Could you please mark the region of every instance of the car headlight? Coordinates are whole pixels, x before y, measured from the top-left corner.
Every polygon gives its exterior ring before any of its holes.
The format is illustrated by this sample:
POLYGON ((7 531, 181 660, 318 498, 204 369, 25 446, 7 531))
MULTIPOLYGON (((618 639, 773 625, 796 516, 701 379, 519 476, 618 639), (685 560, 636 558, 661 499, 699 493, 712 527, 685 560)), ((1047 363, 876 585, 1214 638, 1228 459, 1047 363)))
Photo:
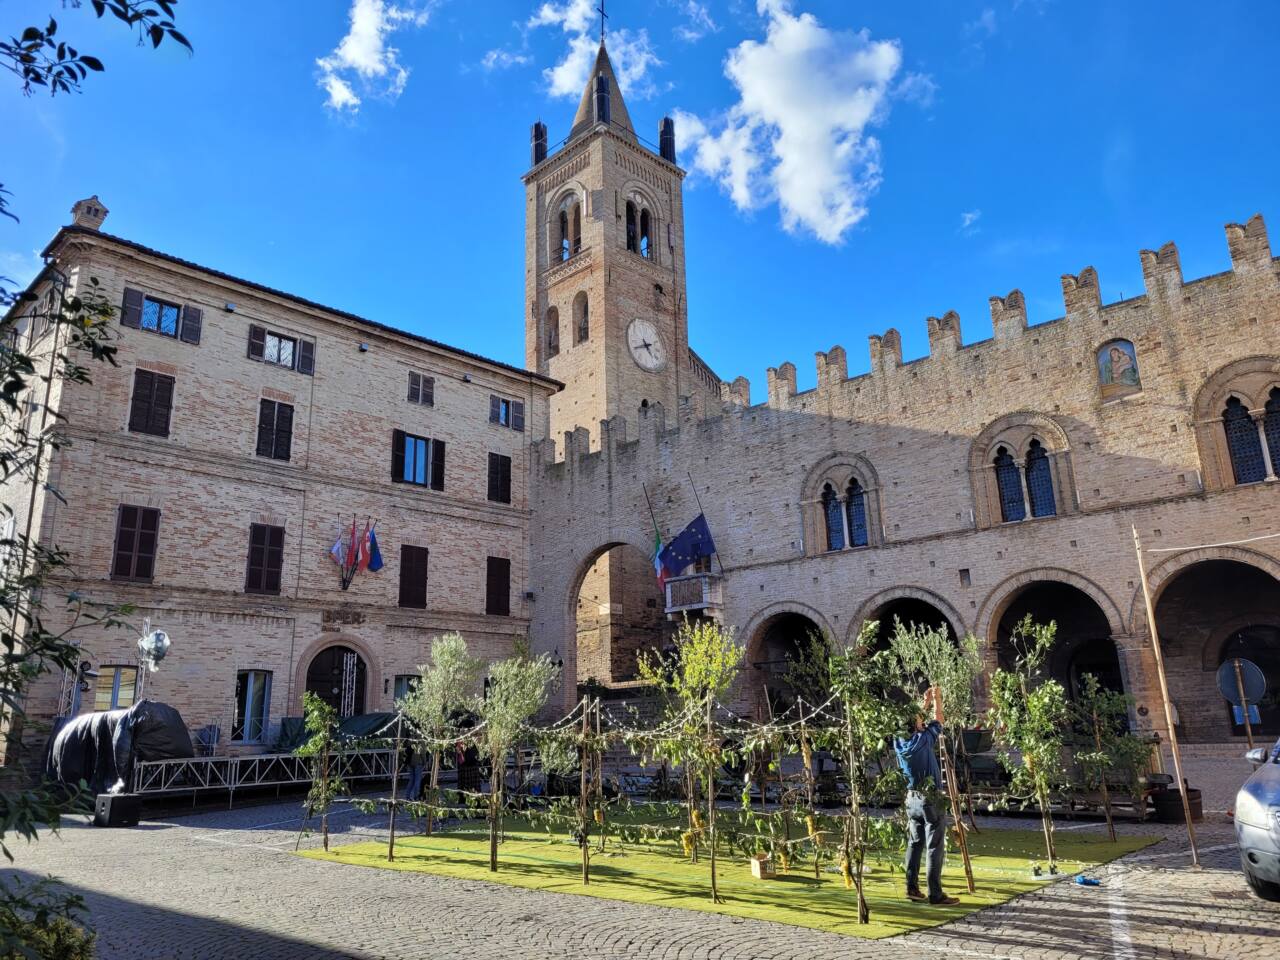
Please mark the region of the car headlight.
POLYGON ((1242 789, 1237 795, 1235 813, 1235 818, 1237 822, 1264 829, 1269 828, 1268 815, 1268 807, 1254 795, 1242 789))

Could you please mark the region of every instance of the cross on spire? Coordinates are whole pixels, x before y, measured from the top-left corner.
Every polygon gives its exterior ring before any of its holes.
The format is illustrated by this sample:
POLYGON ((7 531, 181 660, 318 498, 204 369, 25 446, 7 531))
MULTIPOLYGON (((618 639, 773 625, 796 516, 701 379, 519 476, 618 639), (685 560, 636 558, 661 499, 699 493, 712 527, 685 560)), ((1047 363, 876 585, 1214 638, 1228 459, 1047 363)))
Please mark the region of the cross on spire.
POLYGON ((600 14, 601 18, 600 25, 600 33, 601 43, 603 46, 605 39, 607 14, 605 11, 605 0, 600 0, 600 4, 596 9, 600 14))

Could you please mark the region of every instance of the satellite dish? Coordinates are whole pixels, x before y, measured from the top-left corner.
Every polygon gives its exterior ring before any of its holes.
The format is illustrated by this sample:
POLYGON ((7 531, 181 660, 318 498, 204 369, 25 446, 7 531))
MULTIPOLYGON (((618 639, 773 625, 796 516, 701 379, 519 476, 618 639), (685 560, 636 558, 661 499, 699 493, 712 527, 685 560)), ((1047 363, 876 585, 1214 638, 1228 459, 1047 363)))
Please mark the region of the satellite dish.
POLYGON ((1243 687, 1245 697, 1251 705, 1260 702, 1266 693, 1266 679, 1261 669, 1252 661, 1241 658, 1229 658, 1220 665, 1217 672, 1217 679, 1219 690, 1229 703, 1241 708, 1240 688, 1243 687), (1240 675, 1238 684, 1235 665, 1238 661, 1240 669, 1240 675))
MULTIPOLYGON (((137 642, 140 658, 147 666, 149 672, 155 672, 171 646, 170 636, 162 630, 147 630, 137 642)), ((144 628, 149 628, 149 622, 144 624, 144 628)))

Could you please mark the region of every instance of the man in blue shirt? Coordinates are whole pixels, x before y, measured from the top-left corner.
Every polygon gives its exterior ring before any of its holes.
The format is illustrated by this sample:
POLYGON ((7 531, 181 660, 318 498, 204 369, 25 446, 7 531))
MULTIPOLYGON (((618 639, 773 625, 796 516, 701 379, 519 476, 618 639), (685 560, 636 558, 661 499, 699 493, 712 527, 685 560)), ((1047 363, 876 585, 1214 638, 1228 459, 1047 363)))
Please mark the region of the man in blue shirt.
POLYGON ((942 732, 943 714, 941 701, 936 688, 930 688, 925 695, 921 712, 911 716, 903 737, 895 738, 895 749, 900 767, 906 777, 908 788, 905 807, 908 821, 908 841, 906 863, 906 895, 909 900, 937 905, 956 905, 960 900, 946 895, 941 888, 940 879, 945 850, 945 815, 941 805, 931 798, 941 786, 942 777, 937 754, 937 741, 942 732), (919 872, 922 855, 927 846, 928 851, 927 874, 928 896, 919 887, 919 872), (934 718, 925 725, 923 715, 932 707, 934 718))

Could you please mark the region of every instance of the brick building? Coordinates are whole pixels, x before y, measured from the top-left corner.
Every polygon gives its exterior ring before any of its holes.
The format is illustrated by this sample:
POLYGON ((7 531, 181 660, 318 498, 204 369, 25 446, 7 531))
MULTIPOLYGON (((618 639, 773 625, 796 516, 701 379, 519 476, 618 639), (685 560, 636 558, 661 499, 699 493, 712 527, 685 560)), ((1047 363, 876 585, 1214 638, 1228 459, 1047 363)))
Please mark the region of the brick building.
MULTIPOLYGON (((76 205, 76 222, 54 237, 34 293, 96 281, 119 310, 120 366, 48 399, 70 421, 74 443, 50 458, 47 475, 77 511, 38 491, 29 517, 27 486, 7 490, 17 520, 72 554, 76 589, 103 601, 130 602, 175 638, 170 659, 146 680, 147 695, 176 704, 193 728, 212 723, 249 746, 314 688, 349 713, 389 707, 436 633, 458 628, 484 657, 504 656, 518 637, 562 658, 569 676, 624 688, 633 682, 637 650, 667 641, 673 617, 685 611, 731 623, 748 650, 740 702, 787 694, 779 666, 811 630, 847 642, 866 618, 934 623, 981 638, 992 666, 1008 655, 1009 630, 1025 613, 1060 625, 1050 671, 1072 689, 1086 671, 1133 695, 1140 726, 1163 727, 1131 530, 1143 538, 1182 736, 1211 743, 1239 736, 1213 681, 1224 657, 1251 657, 1280 688, 1280 538, 1280 389, 1280 275, 1260 217, 1226 227, 1232 270, 1185 282, 1174 245, 1141 252, 1145 294, 1105 305, 1092 267, 1063 277, 1064 317, 1029 327, 1021 292, 991 298, 994 337, 966 345, 955 312, 927 319, 930 355, 904 364, 897 330, 870 338, 871 372, 850 378, 842 346, 817 354, 817 388, 799 393, 792 362, 768 370, 768 402, 752 406, 747 380, 722 381, 689 346, 681 180, 670 119, 660 122, 656 150, 637 136, 603 46, 567 138, 552 148, 544 125, 535 124, 526 189, 526 372, 204 268, 103 233, 97 198, 76 205), (666 539, 704 509, 720 555, 657 591, 651 563, 655 521, 666 539), (375 519, 386 568, 360 575, 344 593, 327 550, 354 519, 375 519)), ((74 704, 74 677, 49 677, 31 693, 37 717, 124 702, 137 679, 134 635, 86 639, 86 658, 100 673, 92 693, 74 704)), ((46 357, 57 331, 30 330, 34 352, 46 357)), ((1275 696, 1263 709, 1264 728, 1280 732, 1275 696)))

